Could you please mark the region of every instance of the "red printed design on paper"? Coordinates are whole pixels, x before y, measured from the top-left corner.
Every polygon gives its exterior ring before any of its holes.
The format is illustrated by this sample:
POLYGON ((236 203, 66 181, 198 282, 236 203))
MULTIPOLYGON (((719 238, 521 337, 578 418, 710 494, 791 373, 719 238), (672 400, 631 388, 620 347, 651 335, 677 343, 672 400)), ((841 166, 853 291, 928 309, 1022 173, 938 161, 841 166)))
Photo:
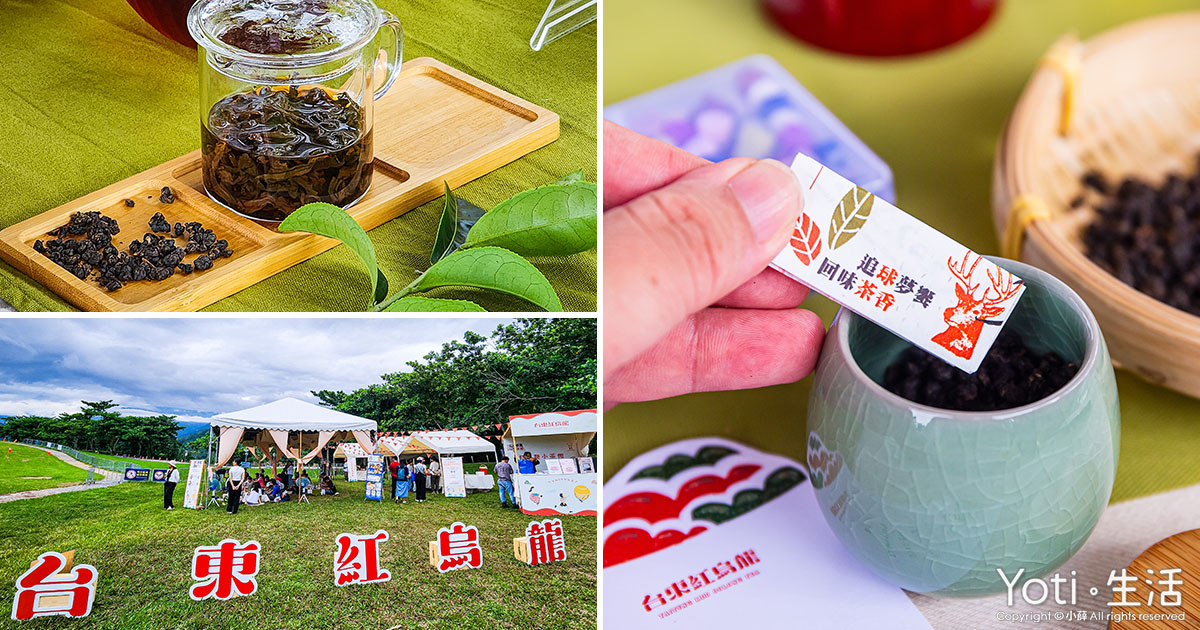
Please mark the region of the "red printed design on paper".
POLYGON ((386 542, 389 538, 387 531, 380 530, 368 536, 343 533, 336 538, 337 550, 335 554, 334 567, 335 585, 340 586, 369 583, 386 582, 391 579, 391 573, 380 567, 379 556, 379 543, 386 542))
POLYGON ((678 517, 686 506, 697 497, 712 494, 720 494, 735 483, 749 478, 762 467, 757 465, 741 465, 731 469, 724 478, 714 475, 702 475, 688 481, 681 486, 676 497, 672 498, 659 493, 646 491, 631 493, 613 502, 604 512, 605 521, 611 523, 628 518, 642 519, 652 524, 664 520, 678 517))
POLYGON ((233 539, 225 539, 215 546, 195 548, 192 567, 192 579, 200 583, 192 586, 189 591, 190 598, 198 601, 209 598, 224 600, 237 596, 249 596, 257 591, 257 582, 255 578, 259 570, 261 545, 256 541, 249 541, 243 544, 233 539))
POLYGON ((999 325, 1003 322, 993 319, 1005 313, 1007 307, 1002 305, 1020 292, 1019 283, 1014 282, 1014 275, 999 268, 994 276, 989 268, 986 273, 991 285, 980 295, 976 295, 981 283, 971 281, 982 256, 978 256, 970 263, 972 252, 968 250, 961 263, 956 265, 952 257, 946 263, 956 282, 955 291, 958 302, 955 306, 945 309, 943 317, 949 328, 931 338, 933 342, 964 359, 970 359, 985 324, 999 325))
POLYGON ((12 620, 26 620, 38 617, 59 615, 71 618, 84 617, 91 613, 98 573, 92 565, 75 565, 69 572, 63 573, 67 565, 66 557, 57 552, 42 553, 29 569, 17 579, 12 612, 12 620))
POLYGON ((443 573, 453 570, 478 569, 482 566, 482 551, 479 540, 478 530, 476 526, 468 526, 461 522, 456 522, 449 528, 439 528, 437 539, 440 561, 437 568, 443 573))
POLYGON ((534 565, 566 560, 565 541, 561 519, 554 518, 539 522, 534 521, 529 523, 526 530, 530 551, 530 564, 534 565))
POLYGON ((705 526, 696 526, 685 532, 673 529, 665 530, 653 535, 643 529, 631 528, 621 529, 606 537, 603 550, 604 566, 608 567, 641 557, 680 543, 707 530, 705 526))
POLYGON ((757 554, 752 548, 728 560, 723 560, 695 574, 691 574, 677 581, 673 582, 660 592, 644 596, 641 603, 645 612, 652 612, 657 608, 666 606, 688 597, 692 593, 701 591, 710 586, 714 586, 761 562, 757 554))
POLYGON ((802 214, 798 220, 790 242, 793 251, 802 264, 810 265, 820 253, 821 249, 820 230, 814 221, 806 214, 802 214))

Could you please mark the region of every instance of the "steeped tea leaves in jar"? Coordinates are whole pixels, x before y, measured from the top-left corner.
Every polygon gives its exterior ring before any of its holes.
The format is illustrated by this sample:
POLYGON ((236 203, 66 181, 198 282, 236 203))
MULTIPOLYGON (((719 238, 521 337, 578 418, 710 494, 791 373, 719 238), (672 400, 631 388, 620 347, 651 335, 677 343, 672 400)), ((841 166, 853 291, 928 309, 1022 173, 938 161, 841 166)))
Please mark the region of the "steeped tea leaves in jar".
POLYGON ((209 194, 228 207, 246 216, 267 221, 281 221, 297 208, 310 202, 325 202, 340 206, 350 205, 365 193, 369 186, 372 172, 372 155, 366 117, 361 106, 345 93, 335 93, 323 88, 263 87, 225 97, 213 106, 201 130, 204 185, 209 194))

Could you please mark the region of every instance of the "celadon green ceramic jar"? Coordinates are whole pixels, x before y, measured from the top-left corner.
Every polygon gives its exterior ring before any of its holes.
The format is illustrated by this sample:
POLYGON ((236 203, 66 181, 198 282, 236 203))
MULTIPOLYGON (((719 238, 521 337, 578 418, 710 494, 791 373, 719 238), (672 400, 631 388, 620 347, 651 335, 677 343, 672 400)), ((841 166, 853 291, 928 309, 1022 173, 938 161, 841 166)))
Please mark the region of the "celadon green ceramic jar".
POLYGON ((910 591, 955 596, 977 596, 1007 591, 998 569, 1010 580, 1022 569, 1021 581, 1050 573, 1082 547, 1110 498, 1119 452, 1119 407, 1113 368, 1097 322, 1081 298, 1063 283, 1039 269, 997 257, 991 260, 1025 280, 1028 288, 1007 322, 1034 351, 1054 350, 1068 360, 1082 362, 1078 375, 1054 395, 1026 406, 994 412, 949 411, 920 405, 888 392, 880 384, 886 369, 909 343, 843 308, 830 330, 817 367, 808 410, 808 460, 822 513, 844 546, 880 576, 910 591))

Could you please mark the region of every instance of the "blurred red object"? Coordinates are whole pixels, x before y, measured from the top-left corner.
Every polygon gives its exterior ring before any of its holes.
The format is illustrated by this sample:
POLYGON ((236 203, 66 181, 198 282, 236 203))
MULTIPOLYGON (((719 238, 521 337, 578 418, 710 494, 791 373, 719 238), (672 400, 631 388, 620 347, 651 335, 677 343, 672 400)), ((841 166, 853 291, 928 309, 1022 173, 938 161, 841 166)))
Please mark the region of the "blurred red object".
POLYGON ((192 48, 196 48, 196 43, 188 33, 186 17, 195 0, 127 0, 134 10, 149 24, 169 39, 192 48))
POLYGON ((865 56, 896 56, 926 52, 958 42, 981 28, 993 15, 1000 0, 761 0, 764 9, 782 28, 801 40, 832 51, 865 56))

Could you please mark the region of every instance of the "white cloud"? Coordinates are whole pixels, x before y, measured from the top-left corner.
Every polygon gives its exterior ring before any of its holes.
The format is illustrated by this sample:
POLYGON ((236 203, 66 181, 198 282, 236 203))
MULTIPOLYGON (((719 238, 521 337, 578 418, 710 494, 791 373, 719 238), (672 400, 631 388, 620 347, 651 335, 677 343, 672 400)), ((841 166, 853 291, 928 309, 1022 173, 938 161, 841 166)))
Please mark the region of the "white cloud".
POLYGON ((377 382, 383 373, 407 371, 406 362, 420 358, 470 330, 486 335, 508 319, 404 319, 378 316, 367 318, 108 318, 19 318, 0 321, 0 345, 20 351, 0 354, 0 415, 50 415, 77 410, 80 400, 115 400, 124 408, 200 417, 256 405, 287 396, 316 401, 309 391, 320 389, 353 389, 377 382))

